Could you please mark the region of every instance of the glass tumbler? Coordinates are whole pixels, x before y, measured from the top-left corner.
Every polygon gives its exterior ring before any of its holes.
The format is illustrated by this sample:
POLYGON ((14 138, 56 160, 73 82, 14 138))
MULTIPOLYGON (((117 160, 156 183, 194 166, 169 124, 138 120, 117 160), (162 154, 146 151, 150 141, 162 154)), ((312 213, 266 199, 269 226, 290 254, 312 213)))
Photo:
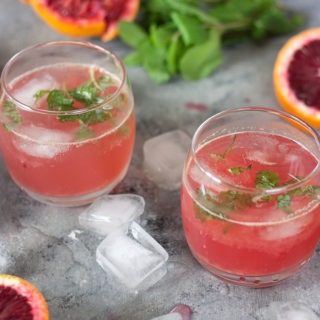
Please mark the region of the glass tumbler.
POLYGON ((257 107, 244 107, 221 112, 202 123, 193 136, 192 145, 185 163, 181 192, 181 205, 182 219, 185 236, 191 251, 200 264, 218 278, 234 284, 252 287, 261 287, 274 285, 294 274, 304 266, 313 255, 320 236, 320 169, 319 162, 320 156, 319 133, 299 119, 281 111, 257 107))
POLYGON ((133 95, 124 66, 117 56, 108 50, 86 42, 70 41, 61 41, 38 44, 23 50, 12 57, 4 67, 1 77, 0 108, 0 145, 6 166, 13 180, 32 197, 44 203, 62 206, 77 206, 91 202, 101 194, 110 192, 125 176, 131 159, 135 137, 135 120, 133 95))

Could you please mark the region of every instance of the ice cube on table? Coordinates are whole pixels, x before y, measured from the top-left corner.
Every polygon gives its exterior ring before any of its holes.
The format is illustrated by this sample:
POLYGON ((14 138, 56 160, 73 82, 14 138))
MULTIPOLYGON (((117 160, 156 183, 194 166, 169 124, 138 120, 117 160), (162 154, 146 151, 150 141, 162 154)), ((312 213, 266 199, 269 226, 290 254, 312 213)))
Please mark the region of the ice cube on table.
POLYGON ((120 230, 110 233, 99 245, 96 252, 96 258, 98 263, 106 272, 110 272, 129 288, 137 290, 143 290, 149 288, 161 279, 166 273, 166 262, 168 259, 168 254, 163 247, 136 222, 132 222, 129 227, 128 232, 124 233, 120 230))
POLYGON ((305 304, 299 301, 290 301, 292 302, 281 303, 277 302, 271 303, 266 313, 267 314, 266 318, 270 319, 279 320, 319 320, 319 318, 312 310, 312 309, 305 304))
POLYGON ((156 183, 159 187, 170 190, 174 190, 180 187, 183 168, 186 157, 191 144, 191 139, 187 134, 180 130, 174 130, 154 137, 146 141, 143 146, 144 160, 144 168, 149 178, 156 183))
POLYGON ((104 195, 98 198, 79 215, 79 224, 87 229, 105 236, 116 229, 121 228, 127 229, 128 225, 134 220, 136 220, 144 213, 145 201, 143 197, 135 194, 118 194, 116 195, 104 195))
POLYGON ((183 319, 179 313, 171 313, 164 315, 154 318, 150 319, 153 320, 183 320, 183 319))
POLYGON ((152 320, 189 320, 191 315, 191 311, 189 307, 188 306, 183 304, 178 304, 174 309, 170 311, 170 313, 164 315, 151 319, 152 320))

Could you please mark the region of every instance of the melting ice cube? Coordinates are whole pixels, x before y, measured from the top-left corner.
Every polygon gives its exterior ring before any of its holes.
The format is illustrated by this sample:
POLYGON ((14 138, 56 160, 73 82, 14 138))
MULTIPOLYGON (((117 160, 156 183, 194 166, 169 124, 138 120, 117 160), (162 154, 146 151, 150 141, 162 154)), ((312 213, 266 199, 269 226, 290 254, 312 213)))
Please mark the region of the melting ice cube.
POLYGON ((277 302, 273 302, 267 309, 265 319, 283 320, 319 320, 319 317, 312 311, 310 307, 303 303, 298 301, 290 301, 292 302, 281 303, 277 302))
MULTIPOLYGON (((269 226, 260 230, 260 236, 263 240, 270 241, 288 238, 302 233, 302 231, 309 225, 311 225, 312 215, 306 214, 298 218, 269 226)), ((310 202, 310 207, 308 208, 305 206, 301 206, 306 213, 306 210, 310 210, 310 211, 318 206, 318 201, 314 200, 316 201, 310 202)), ((272 214, 270 214, 270 221, 273 219, 272 214)), ((278 215, 275 215, 274 219, 278 219, 278 215)), ((296 211, 296 215, 300 213, 296 211)))
POLYGON ((132 222, 127 233, 124 233, 120 230, 110 233, 98 247, 96 253, 96 258, 99 265, 107 272, 109 271, 128 287, 132 289, 146 289, 160 280, 166 273, 166 263, 168 255, 164 248, 154 239, 140 226, 136 222, 132 222))
POLYGON ((178 313, 171 313, 161 316, 151 319, 152 320, 183 320, 180 314, 178 313))
POLYGON ((189 320, 191 315, 191 311, 189 307, 188 306, 183 304, 179 304, 172 310, 168 314, 164 315, 151 319, 152 320, 189 320))
POLYGON ((115 195, 105 195, 98 198, 83 212, 79 215, 79 223, 86 228, 102 235, 106 235, 118 228, 122 226, 128 226, 131 222, 139 217, 144 212, 145 202, 143 197, 133 194, 119 194, 115 195))
POLYGON ((73 137, 69 134, 60 130, 49 129, 42 127, 32 125, 27 127, 21 127, 19 131, 20 137, 18 135, 14 141, 15 146, 19 149, 27 154, 35 157, 44 158, 52 158, 61 153, 66 152, 69 148, 68 143, 72 141, 73 137))
POLYGON ((35 101, 34 94, 40 90, 51 90, 57 88, 58 88, 58 84, 53 77, 52 78, 49 74, 45 74, 40 78, 41 77, 31 79, 22 86, 21 86, 13 92, 13 97, 14 95, 15 99, 24 104, 29 106, 33 106, 35 101))
POLYGON ((184 162, 191 144, 191 139, 187 134, 179 130, 174 130, 152 138, 146 141, 143 146, 144 158, 144 166, 148 176, 159 186, 165 189, 172 190, 179 188, 181 180, 184 162))

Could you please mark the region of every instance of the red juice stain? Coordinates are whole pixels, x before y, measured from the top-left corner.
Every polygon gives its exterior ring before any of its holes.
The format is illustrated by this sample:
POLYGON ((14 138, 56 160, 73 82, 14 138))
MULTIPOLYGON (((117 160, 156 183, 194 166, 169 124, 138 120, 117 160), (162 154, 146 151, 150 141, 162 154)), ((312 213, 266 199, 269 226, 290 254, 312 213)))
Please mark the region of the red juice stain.
POLYGON ((199 103, 187 102, 185 105, 186 108, 192 110, 201 111, 199 112, 204 112, 208 110, 208 107, 206 105, 199 103))

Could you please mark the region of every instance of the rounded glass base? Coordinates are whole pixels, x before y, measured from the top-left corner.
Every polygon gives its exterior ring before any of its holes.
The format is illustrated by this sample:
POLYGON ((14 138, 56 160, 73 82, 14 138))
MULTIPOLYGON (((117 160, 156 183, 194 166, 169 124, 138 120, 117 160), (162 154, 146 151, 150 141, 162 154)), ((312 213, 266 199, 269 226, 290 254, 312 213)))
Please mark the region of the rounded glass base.
POLYGON ((31 191, 22 187, 21 187, 29 196, 38 201, 42 203, 59 207, 76 207, 86 205, 92 202, 101 195, 110 193, 123 179, 127 171, 126 167, 117 178, 110 184, 94 192, 82 195, 76 196, 58 196, 42 195, 31 191))
POLYGON ((272 274, 257 276, 234 274, 229 273, 216 268, 208 264, 200 258, 194 255, 197 261, 206 269, 212 274, 216 277, 231 284, 248 287, 259 288, 268 287, 276 285, 292 276, 302 269, 311 258, 311 256, 306 259, 297 265, 295 266, 275 274, 272 274))

